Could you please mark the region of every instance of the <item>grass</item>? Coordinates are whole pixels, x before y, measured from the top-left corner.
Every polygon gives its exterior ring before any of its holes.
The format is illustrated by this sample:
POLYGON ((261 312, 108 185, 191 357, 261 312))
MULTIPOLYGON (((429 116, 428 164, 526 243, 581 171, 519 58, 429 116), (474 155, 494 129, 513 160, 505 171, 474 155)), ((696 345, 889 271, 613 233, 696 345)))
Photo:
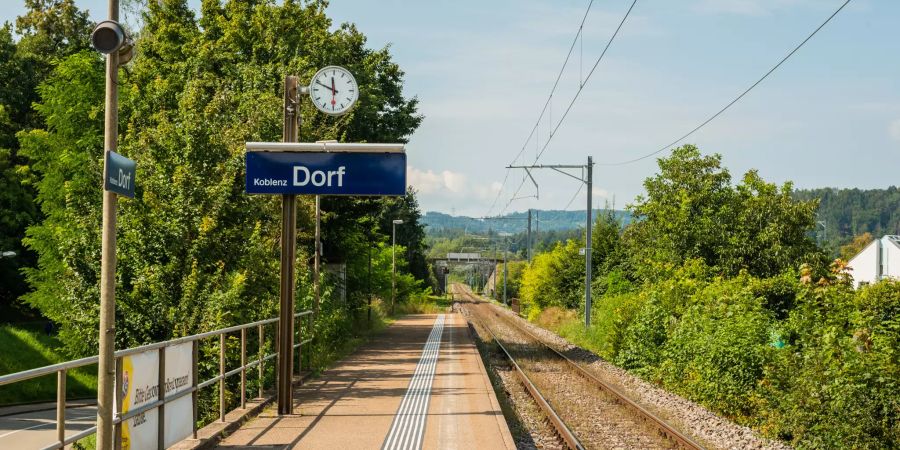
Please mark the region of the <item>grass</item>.
MULTIPOLYGON (((8 374, 59 363, 68 360, 59 350, 61 344, 57 339, 42 332, 39 327, 30 327, 11 325, 0 325, 0 374, 8 374)), ((55 374, 45 376, 0 387, 0 405, 46 401, 55 401, 57 378, 55 374)), ((97 382, 96 364, 69 371, 66 386, 67 398, 95 398, 97 382)))
POLYGON ((406 302, 400 303, 395 306, 395 318, 407 314, 435 314, 447 312, 452 305, 451 298, 447 296, 425 295, 412 297, 406 302))
POLYGON ((590 351, 607 360, 612 360, 615 355, 617 342, 622 331, 619 324, 627 320, 639 307, 641 300, 636 294, 621 294, 604 297, 594 305, 591 318, 591 328, 585 329, 583 321, 583 316, 576 311, 558 307, 550 307, 539 312, 533 319, 534 323, 559 335, 573 344, 590 351))

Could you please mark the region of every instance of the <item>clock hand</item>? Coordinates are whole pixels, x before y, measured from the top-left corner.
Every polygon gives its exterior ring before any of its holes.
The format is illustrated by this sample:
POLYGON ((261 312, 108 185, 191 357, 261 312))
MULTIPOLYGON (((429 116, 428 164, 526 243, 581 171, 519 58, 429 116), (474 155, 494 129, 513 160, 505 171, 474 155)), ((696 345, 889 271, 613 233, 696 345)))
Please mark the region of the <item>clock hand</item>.
POLYGON ((317 80, 315 82, 320 85, 327 88, 327 89, 332 90, 336 95, 337 91, 332 87, 330 87, 322 83, 317 80))
POLYGON ((337 92, 335 88, 335 83, 334 78, 332 75, 331 80, 332 87, 331 89, 333 93, 333 97, 331 102, 332 104, 333 110, 336 103, 336 101, 335 97, 337 92))

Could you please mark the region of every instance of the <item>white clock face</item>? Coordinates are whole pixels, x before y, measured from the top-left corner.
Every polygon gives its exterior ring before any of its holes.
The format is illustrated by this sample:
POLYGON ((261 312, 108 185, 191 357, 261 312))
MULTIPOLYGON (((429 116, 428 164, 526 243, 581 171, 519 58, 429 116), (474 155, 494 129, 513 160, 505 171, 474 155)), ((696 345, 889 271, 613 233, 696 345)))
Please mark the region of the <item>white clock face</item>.
POLYGON ((324 113, 335 116, 345 114, 357 101, 359 93, 356 81, 352 74, 344 68, 336 66, 328 66, 321 69, 315 74, 309 88, 310 99, 317 108, 324 113))

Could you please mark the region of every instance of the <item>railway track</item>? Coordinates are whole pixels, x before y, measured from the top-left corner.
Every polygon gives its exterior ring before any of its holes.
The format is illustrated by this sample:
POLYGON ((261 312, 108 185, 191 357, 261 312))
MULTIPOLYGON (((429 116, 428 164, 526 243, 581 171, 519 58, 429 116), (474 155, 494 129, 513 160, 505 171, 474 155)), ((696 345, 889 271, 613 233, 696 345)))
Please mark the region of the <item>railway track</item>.
POLYGON ((456 290, 466 303, 466 315, 491 337, 516 371, 517 375, 568 448, 580 449, 584 448, 699 449, 704 448, 649 411, 632 401, 618 389, 599 379, 575 362, 509 319, 499 314, 489 305, 468 292, 456 290))

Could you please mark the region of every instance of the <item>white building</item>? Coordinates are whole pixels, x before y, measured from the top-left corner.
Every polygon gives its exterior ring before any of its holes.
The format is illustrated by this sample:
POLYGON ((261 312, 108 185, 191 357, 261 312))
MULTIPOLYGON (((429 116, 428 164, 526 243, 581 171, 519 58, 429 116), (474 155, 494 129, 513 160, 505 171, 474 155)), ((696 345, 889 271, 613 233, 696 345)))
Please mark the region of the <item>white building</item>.
POLYGON ((858 288, 861 284, 868 284, 875 283, 885 278, 900 279, 900 235, 887 235, 879 239, 874 240, 848 262, 854 282, 854 287, 858 288))

